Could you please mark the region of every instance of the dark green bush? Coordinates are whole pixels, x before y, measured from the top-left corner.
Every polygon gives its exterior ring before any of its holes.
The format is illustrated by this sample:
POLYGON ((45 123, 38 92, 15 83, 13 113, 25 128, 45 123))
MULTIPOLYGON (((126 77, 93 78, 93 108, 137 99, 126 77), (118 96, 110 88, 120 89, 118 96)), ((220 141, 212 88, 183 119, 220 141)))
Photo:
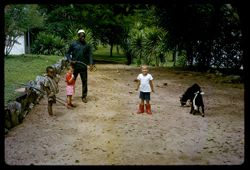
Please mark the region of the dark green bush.
POLYGON ((52 55, 64 55, 65 53, 65 43, 63 39, 58 36, 56 36, 52 34, 44 32, 40 32, 37 36, 32 47, 31 52, 34 54, 52 55))

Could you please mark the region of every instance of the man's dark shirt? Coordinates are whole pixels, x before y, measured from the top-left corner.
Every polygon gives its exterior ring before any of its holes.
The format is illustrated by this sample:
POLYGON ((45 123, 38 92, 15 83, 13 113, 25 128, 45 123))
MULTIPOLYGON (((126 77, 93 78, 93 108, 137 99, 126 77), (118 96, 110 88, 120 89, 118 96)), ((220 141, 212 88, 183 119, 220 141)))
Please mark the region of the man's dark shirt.
POLYGON ((74 41, 70 46, 68 52, 66 53, 66 57, 68 61, 78 61, 85 63, 86 65, 83 64, 81 63, 77 63, 77 62, 74 64, 74 68, 77 69, 87 69, 87 66, 85 66, 91 64, 89 65, 93 64, 92 51, 92 47, 88 44, 85 43, 87 42, 74 41))

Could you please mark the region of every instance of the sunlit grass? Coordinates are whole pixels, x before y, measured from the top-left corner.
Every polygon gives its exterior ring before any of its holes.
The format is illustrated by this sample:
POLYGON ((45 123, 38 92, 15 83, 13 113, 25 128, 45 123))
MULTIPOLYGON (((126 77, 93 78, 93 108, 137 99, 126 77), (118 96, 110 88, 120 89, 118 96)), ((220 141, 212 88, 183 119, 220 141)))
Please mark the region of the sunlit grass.
POLYGON ((35 80, 36 76, 44 74, 47 66, 55 64, 58 60, 62 59, 62 57, 60 56, 56 56, 34 55, 17 55, 15 56, 9 56, 4 59, 4 99, 5 103, 10 100, 14 100, 19 94, 14 90, 21 87, 23 87, 18 83, 26 83, 31 80, 35 80))
POLYGON ((109 63, 107 62, 114 63, 125 64, 127 60, 121 48, 119 48, 119 52, 117 51, 117 47, 115 46, 113 47, 112 56, 111 58, 110 55, 110 46, 106 46, 106 47, 100 45, 96 51, 94 52, 93 57, 96 62, 105 62, 109 63))

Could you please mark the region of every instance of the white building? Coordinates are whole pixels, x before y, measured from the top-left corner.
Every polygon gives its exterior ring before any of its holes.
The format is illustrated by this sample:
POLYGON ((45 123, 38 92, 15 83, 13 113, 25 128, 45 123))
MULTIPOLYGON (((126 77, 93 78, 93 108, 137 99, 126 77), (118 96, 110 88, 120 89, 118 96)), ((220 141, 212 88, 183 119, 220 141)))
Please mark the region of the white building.
POLYGON ((26 45, 25 40, 25 35, 23 35, 19 37, 18 36, 17 41, 19 43, 15 43, 12 49, 9 54, 12 55, 18 55, 25 54, 26 49, 25 48, 26 45))

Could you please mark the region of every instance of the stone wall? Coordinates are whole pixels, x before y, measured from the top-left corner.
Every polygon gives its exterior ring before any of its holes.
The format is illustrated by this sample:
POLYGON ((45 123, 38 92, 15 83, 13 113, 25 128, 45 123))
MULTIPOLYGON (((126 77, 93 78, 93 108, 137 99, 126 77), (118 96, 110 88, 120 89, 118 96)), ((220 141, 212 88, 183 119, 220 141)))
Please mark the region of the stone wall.
MULTIPOLYGON (((30 110, 34 105, 38 104, 40 100, 44 97, 45 93, 46 92, 42 89, 42 85, 44 81, 44 76, 42 76, 38 75, 34 81, 29 81, 25 86, 25 90, 20 96, 15 99, 15 101, 10 102, 6 105, 4 109, 5 125, 5 133, 6 133, 12 128, 16 126, 21 123, 30 110)), ((60 75, 62 71, 66 68, 67 64, 66 59, 61 59, 63 60, 60 60, 52 66, 55 70, 55 74, 60 75)))

